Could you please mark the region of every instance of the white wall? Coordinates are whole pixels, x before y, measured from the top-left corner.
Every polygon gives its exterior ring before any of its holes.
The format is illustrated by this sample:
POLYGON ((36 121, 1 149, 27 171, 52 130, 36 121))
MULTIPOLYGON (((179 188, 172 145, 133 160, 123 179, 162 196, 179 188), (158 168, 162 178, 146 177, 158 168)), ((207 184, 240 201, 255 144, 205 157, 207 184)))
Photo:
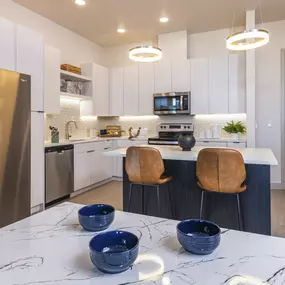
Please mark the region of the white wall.
POLYGON ((279 21, 264 24, 261 26, 270 32, 270 41, 268 45, 256 50, 256 118, 257 122, 256 139, 256 143, 257 147, 268 147, 273 150, 279 162, 279 166, 273 168, 272 175, 272 181, 276 183, 281 183, 281 101, 281 49, 285 48, 285 21, 279 21), (272 121, 272 128, 268 128, 268 123, 272 121))
POLYGON ((95 62, 104 65, 103 48, 90 41, 55 23, 15 3, 11 0, 0 0, 0 16, 14 22, 30 28, 40 33, 44 36, 46 42, 62 51, 62 63, 67 63, 75 65, 78 65, 83 62, 95 62))

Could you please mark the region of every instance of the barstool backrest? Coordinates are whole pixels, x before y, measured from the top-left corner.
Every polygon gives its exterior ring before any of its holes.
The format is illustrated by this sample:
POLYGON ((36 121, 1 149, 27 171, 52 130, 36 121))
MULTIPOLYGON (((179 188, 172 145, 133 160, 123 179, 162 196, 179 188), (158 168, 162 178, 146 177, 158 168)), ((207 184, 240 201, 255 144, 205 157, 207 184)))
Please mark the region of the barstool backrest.
POLYGON ((238 193, 242 192, 246 189, 242 185, 246 178, 246 171, 243 158, 240 152, 236 150, 227 148, 205 148, 200 151, 198 155, 196 173, 199 185, 202 189, 215 192, 228 193, 238 193))
POLYGON ((150 147, 129 147, 127 150, 125 168, 128 175, 130 181, 134 183, 143 184, 157 184, 165 170, 163 160, 160 153, 157 149, 150 147))

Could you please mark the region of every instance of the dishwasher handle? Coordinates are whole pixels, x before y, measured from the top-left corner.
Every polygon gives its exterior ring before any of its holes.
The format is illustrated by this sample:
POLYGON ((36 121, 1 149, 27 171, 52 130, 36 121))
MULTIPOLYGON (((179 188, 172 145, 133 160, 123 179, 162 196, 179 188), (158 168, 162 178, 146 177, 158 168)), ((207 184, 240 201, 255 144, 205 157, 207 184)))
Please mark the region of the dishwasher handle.
POLYGON ((54 152, 61 153, 64 151, 69 150, 73 150, 74 148, 74 146, 72 145, 61 145, 63 146, 58 146, 46 147, 45 149, 45 153, 50 153, 54 152))

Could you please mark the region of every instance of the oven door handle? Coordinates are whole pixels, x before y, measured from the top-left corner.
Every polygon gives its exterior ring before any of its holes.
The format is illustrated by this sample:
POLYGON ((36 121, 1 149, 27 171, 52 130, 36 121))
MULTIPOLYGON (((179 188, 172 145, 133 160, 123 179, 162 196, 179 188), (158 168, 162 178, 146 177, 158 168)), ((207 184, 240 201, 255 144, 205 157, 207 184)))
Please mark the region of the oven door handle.
POLYGON ((180 96, 180 110, 183 111, 183 96, 180 96))

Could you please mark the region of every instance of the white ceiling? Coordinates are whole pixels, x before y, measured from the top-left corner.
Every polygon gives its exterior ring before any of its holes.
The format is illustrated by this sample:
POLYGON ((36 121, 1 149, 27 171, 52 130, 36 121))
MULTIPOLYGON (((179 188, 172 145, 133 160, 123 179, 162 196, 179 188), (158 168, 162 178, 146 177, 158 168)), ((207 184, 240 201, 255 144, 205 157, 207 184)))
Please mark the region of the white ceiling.
MULTIPOLYGON (((196 33, 232 27, 235 10, 236 14, 235 26, 241 26, 245 24, 245 9, 255 9, 260 1, 263 14, 263 22, 277 21, 285 19, 285 0, 87 0, 88 4, 82 7, 75 5, 73 0, 14 0, 14 1, 59 24, 102 46, 111 46, 151 40, 155 40, 157 34, 187 29, 189 33, 196 33), (169 22, 165 24, 159 22, 160 16, 165 16, 169 17, 169 22), (128 31, 124 34, 119 34, 115 31, 119 27, 124 27, 128 31)), ((257 14, 257 21, 260 22, 260 12, 258 9, 257 14)))

